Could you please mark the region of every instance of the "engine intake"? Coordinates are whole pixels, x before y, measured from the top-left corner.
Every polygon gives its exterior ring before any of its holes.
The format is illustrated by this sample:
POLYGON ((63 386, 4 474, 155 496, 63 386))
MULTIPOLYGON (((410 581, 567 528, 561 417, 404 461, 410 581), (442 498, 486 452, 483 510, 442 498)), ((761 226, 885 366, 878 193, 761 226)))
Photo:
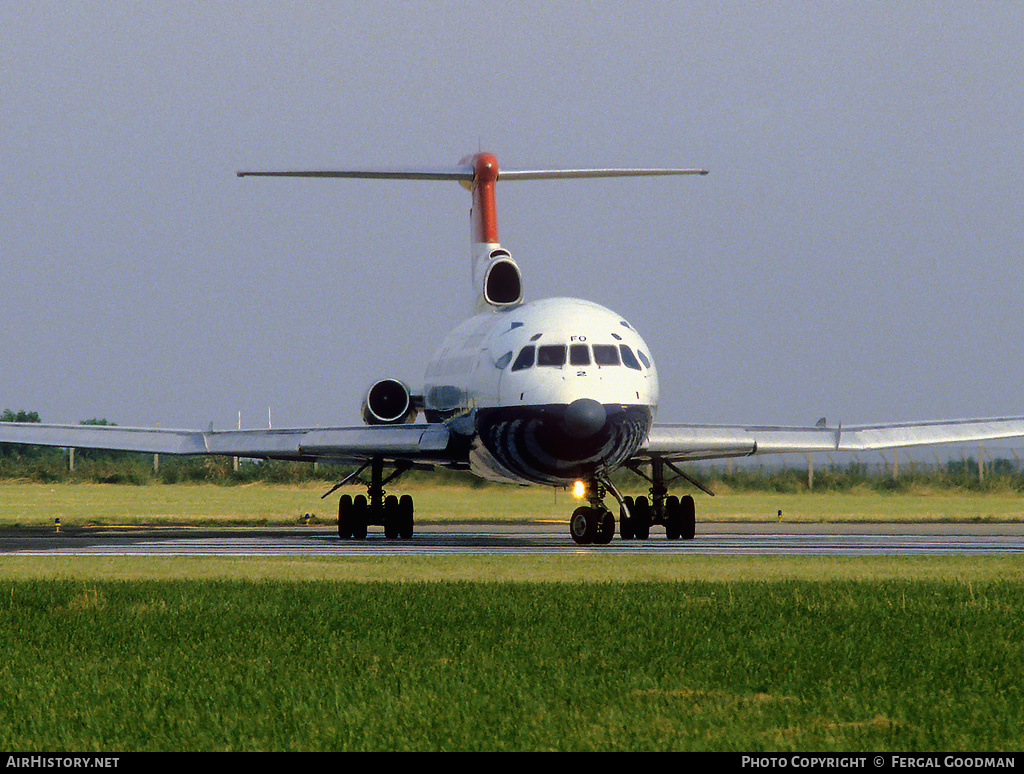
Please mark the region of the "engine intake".
POLYGON ((516 305, 522 302, 523 298, 522 280, 519 268, 507 252, 501 250, 491 253, 491 262, 487 268, 483 285, 484 300, 490 305, 498 307, 516 305))
POLYGON ((382 379, 371 386, 362 404, 362 415, 365 423, 369 425, 392 424, 410 424, 415 422, 418 413, 415 401, 409 389, 403 382, 393 379, 382 379))

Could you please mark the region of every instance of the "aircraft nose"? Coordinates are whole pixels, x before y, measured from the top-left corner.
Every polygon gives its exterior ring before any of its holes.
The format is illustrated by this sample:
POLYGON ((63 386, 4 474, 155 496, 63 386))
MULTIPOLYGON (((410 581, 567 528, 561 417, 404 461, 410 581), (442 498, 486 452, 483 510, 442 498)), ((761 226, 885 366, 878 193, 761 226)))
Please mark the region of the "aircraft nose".
POLYGON ((564 429, 568 435, 581 440, 592 437, 603 428, 607 420, 607 416, 604 406, 597 401, 589 398, 580 398, 569 404, 565 411, 563 422, 564 429))

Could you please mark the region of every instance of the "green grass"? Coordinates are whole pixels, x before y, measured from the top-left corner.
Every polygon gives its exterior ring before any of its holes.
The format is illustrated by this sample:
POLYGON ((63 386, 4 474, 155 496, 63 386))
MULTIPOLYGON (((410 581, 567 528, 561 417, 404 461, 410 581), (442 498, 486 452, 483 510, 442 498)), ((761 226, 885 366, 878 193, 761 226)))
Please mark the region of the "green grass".
MULTIPOLYGON (((328 487, 321 483, 286 485, 249 484, 243 485, 190 484, 133 486, 108 484, 52 484, 0 481, 0 526, 51 526, 58 517, 65 526, 130 524, 259 525, 297 524, 304 513, 312 513, 320 524, 336 521, 337 498, 320 499, 328 487)), ((1024 521, 1024 501, 1017 492, 976 492, 952 489, 889 493, 855 489, 850 491, 789 493, 725 491, 713 498, 696 493, 698 521, 778 521, 778 510, 787 522, 894 521, 1024 521)), ((416 484, 394 490, 414 495, 419 521, 550 520, 566 522, 577 502, 567 492, 537 487, 437 485, 416 484)))
POLYGON ((314 557, 0 556, 0 581, 37 580, 88 582, 131 581, 282 581, 303 582, 326 581, 361 582, 583 583, 678 582, 712 581, 717 583, 806 581, 811 582, 938 582, 971 585, 998 582, 1024 583, 1024 562, 1017 556, 650 556, 582 554, 566 556, 502 556, 498 555, 314 557))
POLYGON ((0 747, 23 750, 687 750, 1019 750, 1024 719, 1020 666, 1024 652, 1024 583, 876 582, 507 583, 397 583, 194 581, 132 582, 7 581, 1 582, 0 747))
MULTIPOLYGON (((163 558, 157 557, 0 557, 0 747, 30 751, 233 750, 1014 750, 1024 742, 1021 668, 1024 645, 1024 563, 1017 557, 578 557, 163 558)), ((321 484, 279 486, 27 484, 0 483, 0 526, 123 524, 296 524, 301 514, 322 509, 319 524, 329 523, 335 502, 320 501, 321 484)), ((1016 521, 1023 511, 1014 493, 952 491, 888 493, 857 491, 792 494, 729 492, 697 499, 703 521, 775 521, 780 508, 786 521, 1016 521)), ((539 488, 413 486, 421 520, 566 519, 574 503, 568 495, 539 488)))

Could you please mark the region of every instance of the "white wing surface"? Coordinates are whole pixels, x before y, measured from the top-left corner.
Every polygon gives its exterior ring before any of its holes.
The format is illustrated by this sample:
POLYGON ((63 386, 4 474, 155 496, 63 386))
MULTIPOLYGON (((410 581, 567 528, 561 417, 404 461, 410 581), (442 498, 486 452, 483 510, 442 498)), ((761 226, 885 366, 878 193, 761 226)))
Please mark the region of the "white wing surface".
POLYGON ((658 457, 673 460, 694 460, 746 456, 757 454, 845 451, 851 452, 923 445, 975 442, 1024 436, 1024 417, 969 419, 932 422, 830 427, 822 425, 802 427, 688 425, 655 425, 649 434, 647 442, 636 455, 641 458, 658 457))
POLYGON ((0 422, 0 442, 45 446, 89 448, 164 454, 189 455, 210 454, 271 459, 314 460, 345 462, 361 462, 375 457, 441 464, 451 460, 447 453, 449 433, 445 425, 435 424, 381 425, 352 427, 212 431, 91 425, 54 425, 0 422))

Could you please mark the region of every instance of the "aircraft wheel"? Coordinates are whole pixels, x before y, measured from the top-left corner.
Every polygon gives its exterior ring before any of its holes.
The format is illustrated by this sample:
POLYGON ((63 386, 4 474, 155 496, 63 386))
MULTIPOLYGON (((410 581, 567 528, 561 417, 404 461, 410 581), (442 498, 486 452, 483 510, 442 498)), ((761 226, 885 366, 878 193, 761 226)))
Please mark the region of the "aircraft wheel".
POLYGON ((399 535, 399 528, 400 516, 398 500, 394 495, 385 497, 383 505, 383 517, 385 537, 388 539, 396 539, 399 535))
POLYGON ((683 497, 680 504, 681 516, 681 537, 688 540, 693 539, 695 535, 695 506, 693 496, 688 495, 683 497))
POLYGON ((665 519, 666 535, 669 540, 678 540, 682 532, 683 520, 682 510, 680 506, 679 498, 674 496, 666 497, 665 504, 665 519))
POLYGON ((350 522, 352 529, 352 536, 354 539, 361 540, 365 539, 367 534, 368 510, 369 510, 366 497, 362 495, 358 495, 354 499, 351 511, 351 517, 350 522))
POLYGON ((610 511, 603 508, 594 512, 594 520, 596 524, 596 533, 594 539, 595 544, 605 545, 610 544, 615 534, 615 521, 614 517, 610 511))
POLYGON ((650 507, 648 499, 644 496, 636 497, 633 524, 633 533, 636 539, 645 540, 649 538, 650 526, 650 507))
POLYGON ((633 497, 627 496, 623 498, 625 508, 620 508, 620 514, 619 527, 621 540, 629 540, 633 538, 632 513, 635 507, 633 497))
POLYGON ((570 533, 573 539, 577 544, 584 545, 592 543, 596 532, 596 522, 591 516, 591 509, 582 505, 574 511, 570 519, 570 533))
POLYGON ((352 537, 352 497, 346 494, 341 497, 339 501, 338 528, 339 538, 344 539, 348 539, 352 537))
POLYGON ((398 517, 397 519, 399 536, 404 539, 408 539, 412 537, 413 533, 414 515, 414 503, 413 498, 409 495, 404 495, 399 499, 398 506, 398 517))

